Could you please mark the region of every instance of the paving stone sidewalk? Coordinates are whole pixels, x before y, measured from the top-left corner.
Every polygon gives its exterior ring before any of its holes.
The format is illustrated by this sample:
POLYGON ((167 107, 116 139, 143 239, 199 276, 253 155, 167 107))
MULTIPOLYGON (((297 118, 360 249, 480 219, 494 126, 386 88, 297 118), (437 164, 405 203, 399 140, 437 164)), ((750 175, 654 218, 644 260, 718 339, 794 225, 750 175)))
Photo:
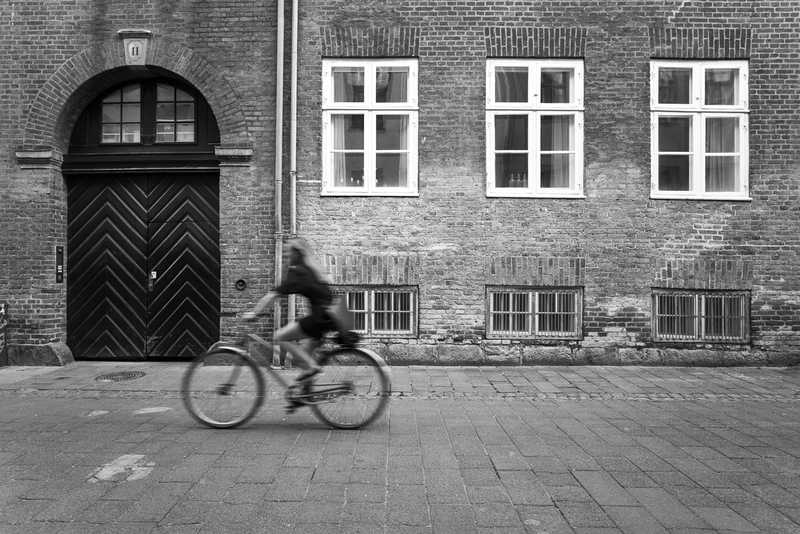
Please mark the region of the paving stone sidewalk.
POLYGON ((183 409, 178 390, 185 363, 80 362, 61 368, 0 367, 0 533, 338 533, 464 533, 695 534, 752 532, 796 534, 800 529, 800 370, 792 368, 557 367, 394 367, 391 409, 376 425, 355 432, 330 430, 303 411, 286 417, 277 391, 253 421, 241 429, 215 430, 196 426, 183 409), (141 378, 117 381, 96 378, 120 372, 141 372, 141 378))

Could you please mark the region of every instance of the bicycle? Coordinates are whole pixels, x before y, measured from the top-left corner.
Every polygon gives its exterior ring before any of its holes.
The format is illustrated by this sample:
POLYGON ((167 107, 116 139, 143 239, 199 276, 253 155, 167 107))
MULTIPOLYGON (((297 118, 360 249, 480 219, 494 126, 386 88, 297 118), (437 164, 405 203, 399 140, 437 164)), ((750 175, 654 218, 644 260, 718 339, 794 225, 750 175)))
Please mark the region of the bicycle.
POLYGON ((339 335, 340 347, 329 350, 317 350, 317 359, 324 372, 300 383, 289 383, 279 372, 261 364, 247 349, 248 341, 272 354, 273 344, 254 334, 246 334, 233 344, 222 344, 196 357, 190 364, 182 380, 182 395, 186 408, 195 420, 207 426, 215 428, 232 428, 244 424, 252 418, 264 402, 266 391, 266 382, 262 366, 282 388, 290 407, 309 406, 320 421, 339 429, 356 429, 364 427, 377 419, 387 406, 391 389, 389 367, 382 358, 372 350, 356 347, 352 339, 344 339, 339 335))

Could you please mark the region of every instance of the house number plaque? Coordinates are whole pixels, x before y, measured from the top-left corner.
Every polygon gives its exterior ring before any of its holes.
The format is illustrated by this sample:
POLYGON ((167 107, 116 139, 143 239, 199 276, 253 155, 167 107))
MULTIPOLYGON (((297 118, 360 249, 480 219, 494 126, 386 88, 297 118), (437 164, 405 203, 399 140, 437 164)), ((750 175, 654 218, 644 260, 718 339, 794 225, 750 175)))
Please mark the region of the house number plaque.
POLYGON ((118 30, 118 34, 122 37, 124 42, 125 58, 126 65, 130 66, 145 65, 147 50, 147 46, 152 32, 148 30, 132 29, 118 30))

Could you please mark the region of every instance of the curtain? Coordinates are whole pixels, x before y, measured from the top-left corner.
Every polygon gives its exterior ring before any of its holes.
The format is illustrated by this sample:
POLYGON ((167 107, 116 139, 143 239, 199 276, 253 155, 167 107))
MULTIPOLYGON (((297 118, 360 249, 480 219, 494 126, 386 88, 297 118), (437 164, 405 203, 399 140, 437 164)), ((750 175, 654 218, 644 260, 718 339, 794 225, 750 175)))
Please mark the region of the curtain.
POLYGON ((738 69, 707 69, 705 76, 705 105, 723 105, 730 106, 735 105, 738 97, 738 69))
POLYGON ((518 102, 523 103, 528 101, 528 67, 497 67, 495 70, 495 102, 502 103, 507 103, 518 102))
POLYGON ((736 190, 739 164, 739 117, 708 117, 705 124, 706 130, 706 191, 711 192, 728 192, 736 190))
POLYGON ((376 72, 376 83, 375 94, 377 103, 400 103, 409 101, 407 92, 408 84, 408 67, 377 67, 376 72))
POLYGON ((571 153, 574 147, 573 137, 574 115, 542 115, 541 120, 541 188, 569 188, 571 184, 573 154, 571 153))
POLYGON ((333 70, 334 92, 334 102, 364 102, 364 69, 356 67, 335 67, 333 70))
POLYGON ((364 159, 363 149, 364 131, 364 115, 357 115, 338 114, 331 116, 333 131, 334 187, 363 187, 364 159))

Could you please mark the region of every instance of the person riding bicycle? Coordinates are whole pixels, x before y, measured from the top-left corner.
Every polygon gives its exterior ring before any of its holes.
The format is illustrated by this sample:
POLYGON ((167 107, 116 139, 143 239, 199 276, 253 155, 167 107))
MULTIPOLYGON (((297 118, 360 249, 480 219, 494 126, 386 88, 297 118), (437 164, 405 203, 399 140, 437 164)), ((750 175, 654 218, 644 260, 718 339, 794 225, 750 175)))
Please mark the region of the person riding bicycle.
POLYGON ((315 259, 312 248, 303 237, 292 237, 284 244, 284 253, 289 257, 289 265, 287 275, 281 284, 266 294, 257 304, 253 310, 242 315, 244 320, 253 320, 271 306, 277 299, 293 294, 301 294, 310 301, 311 314, 289 323, 275 332, 273 340, 293 356, 304 370, 295 380, 303 383, 323 370, 312 356, 319 340, 326 332, 340 330, 331 307, 333 297, 327 277, 315 259), (305 346, 295 343, 302 340, 307 340, 305 346))

